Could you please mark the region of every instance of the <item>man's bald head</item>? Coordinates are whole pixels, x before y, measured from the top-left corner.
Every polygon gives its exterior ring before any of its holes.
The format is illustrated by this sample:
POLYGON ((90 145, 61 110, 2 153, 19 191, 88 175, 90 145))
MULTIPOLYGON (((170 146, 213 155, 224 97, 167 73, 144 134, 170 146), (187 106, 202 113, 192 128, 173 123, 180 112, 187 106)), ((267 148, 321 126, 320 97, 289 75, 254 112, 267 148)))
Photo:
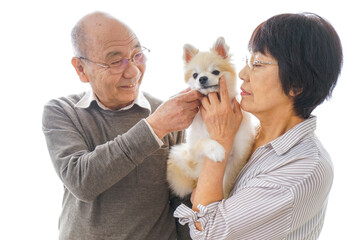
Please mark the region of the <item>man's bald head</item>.
POLYGON ((93 48, 98 44, 103 41, 103 36, 116 32, 124 35, 124 41, 128 40, 129 36, 136 38, 135 34, 132 31, 126 24, 120 21, 108 14, 103 12, 94 12, 85 16, 79 20, 72 30, 71 35, 72 43, 74 51, 75 56, 82 56, 86 57, 93 48))

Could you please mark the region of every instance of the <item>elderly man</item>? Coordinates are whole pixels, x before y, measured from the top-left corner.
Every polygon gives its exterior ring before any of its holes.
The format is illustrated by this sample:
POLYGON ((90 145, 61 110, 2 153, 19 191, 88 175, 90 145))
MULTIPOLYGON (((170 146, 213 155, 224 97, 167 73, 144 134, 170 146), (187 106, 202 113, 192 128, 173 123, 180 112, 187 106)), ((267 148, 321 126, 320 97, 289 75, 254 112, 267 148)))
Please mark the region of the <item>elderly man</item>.
POLYGON ((197 91, 185 91, 163 103, 148 94, 139 91, 146 66, 146 50, 128 26, 105 13, 95 12, 84 17, 77 23, 72 32, 73 44, 76 56, 72 59, 72 63, 81 81, 90 83, 92 91, 52 100, 45 105, 43 115, 43 129, 51 158, 57 173, 64 185, 63 209, 59 220, 60 239, 84 239, 88 240, 111 239, 185 239, 189 229, 176 229, 175 219, 172 217, 173 209, 166 179, 166 162, 169 148, 183 140, 183 130, 188 127, 198 110, 201 96, 197 91))

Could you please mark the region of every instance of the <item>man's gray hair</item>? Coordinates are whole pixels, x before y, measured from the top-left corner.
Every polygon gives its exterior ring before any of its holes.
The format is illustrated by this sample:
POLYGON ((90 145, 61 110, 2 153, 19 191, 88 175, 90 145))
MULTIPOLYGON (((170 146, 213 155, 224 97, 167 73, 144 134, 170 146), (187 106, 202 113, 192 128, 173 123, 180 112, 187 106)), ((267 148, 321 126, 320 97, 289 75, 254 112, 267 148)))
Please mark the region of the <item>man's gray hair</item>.
POLYGON ((82 21, 79 21, 74 27, 72 30, 71 34, 71 38, 73 49, 74 55, 78 57, 83 56, 85 57, 86 56, 85 51, 86 53, 86 34, 84 25, 82 21))

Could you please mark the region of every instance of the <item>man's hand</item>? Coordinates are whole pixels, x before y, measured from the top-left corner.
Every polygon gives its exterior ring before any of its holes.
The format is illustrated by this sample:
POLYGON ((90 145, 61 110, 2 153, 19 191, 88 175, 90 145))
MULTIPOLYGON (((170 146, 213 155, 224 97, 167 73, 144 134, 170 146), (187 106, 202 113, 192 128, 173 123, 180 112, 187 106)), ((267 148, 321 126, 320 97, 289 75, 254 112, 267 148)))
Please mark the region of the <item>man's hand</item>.
POLYGON ((188 89, 181 92, 168 100, 158 107, 157 110, 146 119, 147 121, 153 129, 156 135, 161 139, 167 134, 171 132, 183 130, 187 128, 191 123, 193 119, 199 110, 199 107, 201 103, 200 100, 203 95, 197 91, 188 89))

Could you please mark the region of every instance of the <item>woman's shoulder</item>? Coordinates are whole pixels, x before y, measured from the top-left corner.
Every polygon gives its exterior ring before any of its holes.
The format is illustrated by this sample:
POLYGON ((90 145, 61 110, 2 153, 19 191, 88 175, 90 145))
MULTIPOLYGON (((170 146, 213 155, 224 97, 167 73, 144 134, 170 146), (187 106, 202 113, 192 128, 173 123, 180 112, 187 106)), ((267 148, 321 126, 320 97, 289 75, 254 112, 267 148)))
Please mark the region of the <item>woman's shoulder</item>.
POLYGON ((264 146, 253 154, 248 163, 240 174, 242 185, 253 185, 254 188, 259 184, 271 184, 278 187, 293 188, 303 187, 302 185, 306 184, 310 181, 314 181, 319 184, 322 181, 332 182, 333 174, 333 167, 331 159, 328 153, 314 133, 312 133, 303 137, 289 149, 285 152, 280 152, 270 144, 264 146), (256 178, 256 182, 252 180, 256 178))

